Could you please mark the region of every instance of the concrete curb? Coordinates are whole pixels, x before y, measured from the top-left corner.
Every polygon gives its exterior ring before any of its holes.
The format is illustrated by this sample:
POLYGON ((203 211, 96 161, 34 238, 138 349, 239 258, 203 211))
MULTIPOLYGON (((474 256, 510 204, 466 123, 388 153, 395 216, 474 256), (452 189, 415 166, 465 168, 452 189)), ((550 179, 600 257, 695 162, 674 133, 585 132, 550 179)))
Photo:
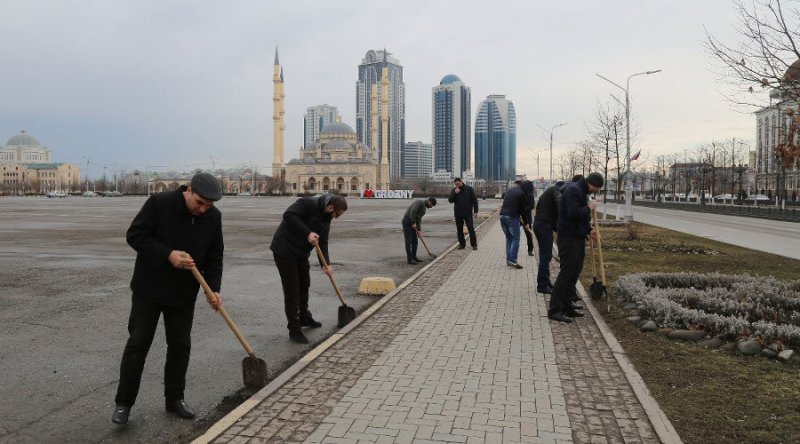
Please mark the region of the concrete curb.
MULTIPOLYGON (((339 341, 349 332, 368 319, 406 287, 416 280, 431 267, 456 248, 459 243, 456 242, 415 273, 391 292, 382 297, 355 319, 321 343, 290 367, 284 371, 268 384, 210 427, 204 434, 194 439, 192 444, 203 444, 211 442, 239 420, 308 365, 316 358, 339 341)), ((493 211, 481 224, 476 227, 476 231, 492 220, 498 211, 493 211)))
POLYGON ((668 418, 650 392, 640 375, 627 357, 625 351, 603 319, 601 315, 586 292, 580 281, 576 285, 577 290, 591 314, 593 319, 621 369, 648 417, 660 441, 665 444, 682 443, 681 439, 668 418))

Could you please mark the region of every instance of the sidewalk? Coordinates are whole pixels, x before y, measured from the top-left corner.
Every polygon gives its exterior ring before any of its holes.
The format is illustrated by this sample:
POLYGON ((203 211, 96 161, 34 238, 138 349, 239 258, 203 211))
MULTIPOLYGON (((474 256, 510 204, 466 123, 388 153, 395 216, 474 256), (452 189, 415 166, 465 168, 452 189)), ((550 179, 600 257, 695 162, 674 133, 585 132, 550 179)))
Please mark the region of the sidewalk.
POLYGON ((196 442, 236 443, 253 442, 460 442, 595 442, 681 442, 629 364, 615 340, 604 340, 605 325, 598 327, 590 310, 571 324, 552 323, 547 319, 546 296, 535 293, 536 258, 525 255, 524 236, 520 259, 523 271, 506 267, 504 257, 505 240, 495 216, 479 230, 479 250, 450 250, 357 319, 320 346, 201 436, 196 442))

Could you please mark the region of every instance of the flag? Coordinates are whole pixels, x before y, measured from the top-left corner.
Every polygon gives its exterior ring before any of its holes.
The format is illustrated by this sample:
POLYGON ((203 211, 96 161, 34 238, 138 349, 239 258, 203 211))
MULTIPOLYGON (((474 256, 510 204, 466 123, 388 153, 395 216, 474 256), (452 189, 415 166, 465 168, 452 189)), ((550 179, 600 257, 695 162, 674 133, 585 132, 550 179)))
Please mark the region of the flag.
POLYGON ((639 149, 631 156, 630 160, 633 161, 637 160, 639 158, 641 151, 641 149, 639 149))

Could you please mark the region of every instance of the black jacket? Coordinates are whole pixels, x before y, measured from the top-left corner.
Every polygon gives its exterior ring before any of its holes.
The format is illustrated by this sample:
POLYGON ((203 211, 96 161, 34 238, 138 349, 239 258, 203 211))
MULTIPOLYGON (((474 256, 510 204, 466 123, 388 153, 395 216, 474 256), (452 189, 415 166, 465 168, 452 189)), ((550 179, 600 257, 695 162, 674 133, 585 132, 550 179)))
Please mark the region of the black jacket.
POLYGON ((182 193, 187 187, 183 186, 174 191, 158 193, 148 198, 131 224, 127 232, 127 242, 137 253, 134 271, 130 286, 134 297, 145 297, 152 298, 163 304, 176 306, 194 302, 200 286, 190 271, 173 267, 168 258, 172 250, 181 250, 190 254, 212 290, 218 292, 221 287, 224 248, 220 210, 213 206, 202 216, 193 216, 188 210, 182 193))
POLYGON ((332 215, 323 213, 331 198, 330 194, 317 197, 302 197, 289 206, 283 214, 283 218, 273 237, 270 248, 275 255, 297 260, 308 258, 314 247, 308 241, 308 235, 312 232, 319 234, 319 245, 327 262, 331 264, 328 252, 328 238, 332 215))
POLYGON ((455 187, 451 192, 447 202, 453 203, 454 216, 458 217, 470 217, 474 213, 478 213, 478 200, 474 190, 471 186, 464 184, 459 193, 455 193, 455 187))
POLYGON ((561 199, 562 192, 562 188, 554 185, 547 188, 538 199, 534 221, 544 222, 555 230, 557 228, 558 218, 558 210, 561 199))
POLYGON ((531 223, 530 216, 530 210, 532 203, 533 184, 529 181, 525 181, 519 186, 511 188, 505 193, 505 197, 500 211, 500 215, 512 216, 518 216, 522 218, 522 222, 527 225, 531 223))
POLYGON ((563 189, 558 212, 558 235, 561 236, 583 239, 591 232, 591 212, 588 206, 588 196, 589 192, 588 187, 584 179, 567 184, 563 189))

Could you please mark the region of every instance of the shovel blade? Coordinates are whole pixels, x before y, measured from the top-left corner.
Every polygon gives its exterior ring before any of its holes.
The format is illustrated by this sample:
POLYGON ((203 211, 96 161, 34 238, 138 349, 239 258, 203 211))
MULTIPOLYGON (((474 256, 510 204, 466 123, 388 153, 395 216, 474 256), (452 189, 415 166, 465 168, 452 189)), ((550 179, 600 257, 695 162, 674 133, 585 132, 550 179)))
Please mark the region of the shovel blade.
POLYGON ((601 282, 600 282, 595 279, 590 286, 590 295, 593 300, 597 300, 601 299, 605 291, 605 289, 601 282))
POLYGON ((267 366, 264 360, 249 356, 243 359, 242 364, 242 371, 244 383, 246 386, 257 389, 262 388, 267 385, 267 366))
POLYGON ((341 305, 338 309, 338 328, 342 328, 354 319, 355 319, 355 312, 354 308, 350 307, 346 305, 341 305))

